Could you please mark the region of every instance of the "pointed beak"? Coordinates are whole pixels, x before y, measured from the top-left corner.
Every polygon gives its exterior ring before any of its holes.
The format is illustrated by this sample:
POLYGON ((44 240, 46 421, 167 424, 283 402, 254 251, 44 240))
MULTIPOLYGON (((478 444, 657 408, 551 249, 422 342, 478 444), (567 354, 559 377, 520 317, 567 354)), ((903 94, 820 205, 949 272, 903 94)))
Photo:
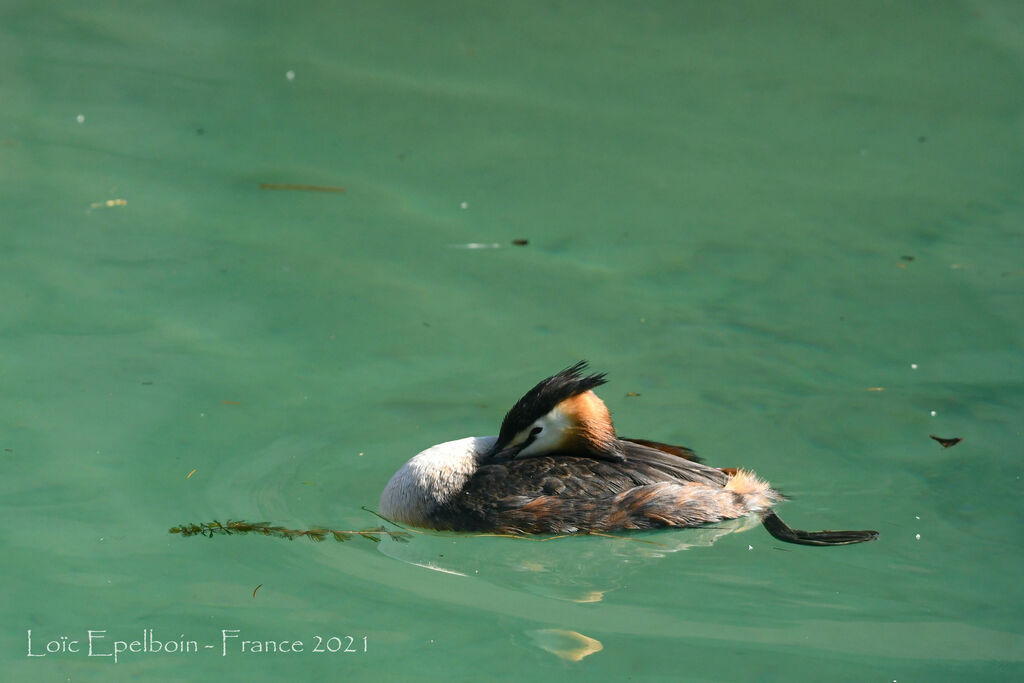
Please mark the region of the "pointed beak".
POLYGON ((525 447, 526 442, 510 446, 496 442, 492 448, 483 454, 483 459, 491 461, 496 461, 511 460, 525 447))

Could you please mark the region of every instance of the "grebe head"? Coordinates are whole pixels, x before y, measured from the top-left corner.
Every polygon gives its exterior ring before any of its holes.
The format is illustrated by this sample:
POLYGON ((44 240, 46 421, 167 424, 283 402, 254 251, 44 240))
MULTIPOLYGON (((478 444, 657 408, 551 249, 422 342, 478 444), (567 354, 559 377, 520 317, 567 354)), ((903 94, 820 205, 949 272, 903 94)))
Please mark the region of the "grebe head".
POLYGON ((485 457, 492 458, 509 458, 540 455, 553 452, 586 454, 595 457, 617 460, 622 459, 610 414, 604 403, 591 389, 606 383, 604 373, 583 375, 587 365, 586 361, 581 361, 557 374, 542 380, 522 397, 505 416, 497 440, 485 457))

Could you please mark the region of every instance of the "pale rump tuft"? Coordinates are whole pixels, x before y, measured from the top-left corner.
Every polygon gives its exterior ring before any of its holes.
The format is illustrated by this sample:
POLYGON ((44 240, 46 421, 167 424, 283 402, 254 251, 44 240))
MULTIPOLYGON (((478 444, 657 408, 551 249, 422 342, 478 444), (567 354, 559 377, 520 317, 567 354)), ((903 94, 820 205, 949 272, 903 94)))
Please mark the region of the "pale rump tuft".
POLYGON ((733 491, 744 496, 746 505, 753 512, 759 511, 771 508, 773 504, 783 499, 783 496, 771 488, 769 483, 750 471, 738 469, 730 477, 724 487, 727 490, 733 491))

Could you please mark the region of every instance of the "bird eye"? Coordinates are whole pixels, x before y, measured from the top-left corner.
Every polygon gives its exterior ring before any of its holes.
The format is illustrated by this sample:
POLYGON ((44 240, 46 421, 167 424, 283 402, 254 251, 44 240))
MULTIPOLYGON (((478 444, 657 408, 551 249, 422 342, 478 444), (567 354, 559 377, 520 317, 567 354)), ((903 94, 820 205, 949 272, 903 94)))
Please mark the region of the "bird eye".
POLYGON ((531 437, 535 437, 540 434, 543 430, 543 428, 539 426, 538 426, 531 429, 530 434, 531 437))

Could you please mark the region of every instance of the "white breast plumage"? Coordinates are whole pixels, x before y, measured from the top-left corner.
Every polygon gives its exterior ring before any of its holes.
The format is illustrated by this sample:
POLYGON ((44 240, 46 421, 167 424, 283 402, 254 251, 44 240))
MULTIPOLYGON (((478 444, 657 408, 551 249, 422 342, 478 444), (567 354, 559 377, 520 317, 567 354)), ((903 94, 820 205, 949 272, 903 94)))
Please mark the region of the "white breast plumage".
POLYGON ((469 437, 435 445, 419 453, 403 465, 390 480, 380 498, 379 511, 384 517, 398 522, 425 527, 432 527, 432 513, 437 507, 446 503, 459 492, 477 469, 477 454, 488 451, 496 440, 495 436, 469 437))

